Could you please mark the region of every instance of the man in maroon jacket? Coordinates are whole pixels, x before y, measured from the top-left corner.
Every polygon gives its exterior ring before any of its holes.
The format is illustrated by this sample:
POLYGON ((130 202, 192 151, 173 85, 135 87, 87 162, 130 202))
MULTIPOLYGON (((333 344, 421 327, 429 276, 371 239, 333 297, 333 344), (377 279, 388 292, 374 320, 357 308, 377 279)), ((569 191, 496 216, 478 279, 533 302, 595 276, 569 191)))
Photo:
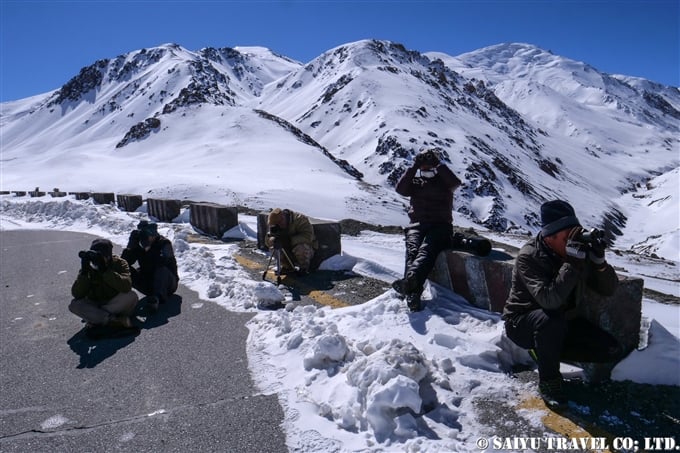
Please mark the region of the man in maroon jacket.
POLYGON ((435 263, 437 257, 440 252, 451 247, 452 229, 453 192, 462 183, 442 161, 437 150, 430 149, 420 153, 415 157, 413 165, 403 174, 396 186, 396 191, 403 196, 411 197, 408 213, 411 223, 405 230, 406 254, 404 278, 393 282, 393 288, 406 298, 407 304, 411 311, 420 311, 423 286, 435 263))

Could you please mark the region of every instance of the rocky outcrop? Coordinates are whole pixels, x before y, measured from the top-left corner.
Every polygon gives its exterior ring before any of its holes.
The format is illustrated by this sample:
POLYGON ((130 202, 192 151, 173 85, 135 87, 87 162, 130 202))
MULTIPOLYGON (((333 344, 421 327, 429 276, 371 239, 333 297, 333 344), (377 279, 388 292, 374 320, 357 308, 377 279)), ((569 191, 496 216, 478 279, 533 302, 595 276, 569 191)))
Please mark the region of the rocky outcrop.
POLYGON ((157 118, 149 118, 135 125, 128 131, 124 137, 116 146, 116 148, 120 148, 132 141, 139 141, 144 139, 149 136, 152 132, 156 132, 160 129, 161 121, 157 118))

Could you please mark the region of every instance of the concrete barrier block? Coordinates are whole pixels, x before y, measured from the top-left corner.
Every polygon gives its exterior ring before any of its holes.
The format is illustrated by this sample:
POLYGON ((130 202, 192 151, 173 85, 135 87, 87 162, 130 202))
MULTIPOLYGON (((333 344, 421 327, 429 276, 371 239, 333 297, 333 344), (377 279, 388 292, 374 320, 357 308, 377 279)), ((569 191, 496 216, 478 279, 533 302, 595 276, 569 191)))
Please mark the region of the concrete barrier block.
POLYGON ((238 210, 234 207, 229 207, 214 203, 202 202, 190 204, 190 223, 193 227, 202 232, 213 237, 220 238, 230 229, 238 225, 238 210))
POLYGON ((149 198, 147 201, 148 212, 149 216, 153 217, 163 222, 170 222, 174 219, 179 216, 182 204, 180 200, 174 199, 153 199, 149 198))
POLYGON ((92 193, 91 196, 95 203, 100 204, 115 204, 115 197, 114 193, 102 193, 98 192, 96 193, 92 193))
POLYGON ((74 195, 76 200, 85 200, 89 199, 91 194, 88 192, 69 192, 69 195, 74 195))
POLYGON ((119 194, 116 196, 118 208, 122 210, 128 212, 133 212, 137 210, 143 204, 143 200, 141 195, 126 194, 119 194))
POLYGON ((29 191, 28 193, 30 197, 41 197, 46 195, 46 192, 42 191, 41 192, 37 186, 36 189, 33 191, 29 191))
POLYGON ((22 197, 27 195, 27 192, 25 191, 14 191, 11 193, 13 193, 18 197, 22 197))
POLYGON ((430 275, 430 279, 439 284, 454 291, 468 300, 471 304, 481 308, 501 313, 510 290, 514 257, 506 253, 494 250, 487 256, 481 257, 466 252, 449 250, 439 254, 433 271, 430 275))
POLYGON ((258 249, 266 251, 269 250, 265 242, 266 236, 268 229, 267 221, 269 212, 260 212, 257 216, 257 245, 258 249))
POLYGON ((68 194, 66 192, 62 192, 59 188, 54 188, 50 193, 51 197, 64 197, 68 194))
POLYGON ((585 291, 583 302, 579 306, 580 314, 587 319, 609 333, 617 339, 626 351, 631 351, 638 346, 642 311, 642 301, 644 282, 642 278, 633 278, 619 275, 619 283, 615 293, 611 296, 604 297, 589 289, 585 291))
POLYGON ((311 268, 316 269, 325 260, 337 254, 341 254, 341 227, 339 222, 316 219, 310 219, 318 245, 311 263, 311 268))
POLYGON ((8 195, 12 192, 8 191, 0 191, 0 195, 8 195))

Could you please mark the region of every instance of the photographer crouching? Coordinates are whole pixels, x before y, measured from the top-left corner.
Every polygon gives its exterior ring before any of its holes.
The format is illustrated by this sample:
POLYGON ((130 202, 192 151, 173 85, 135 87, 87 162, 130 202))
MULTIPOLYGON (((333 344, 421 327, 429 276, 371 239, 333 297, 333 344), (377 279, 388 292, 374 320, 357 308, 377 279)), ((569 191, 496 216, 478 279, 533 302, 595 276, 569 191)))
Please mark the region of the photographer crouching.
POLYGON ((146 296, 146 309, 153 314, 158 310, 159 304, 163 304, 177 291, 179 279, 176 261, 171 241, 158 233, 156 224, 148 221, 142 220, 130 234, 128 243, 121 256, 129 265, 132 278, 132 286, 146 296), (134 263, 139 263, 139 268, 134 267, 134 263))
POLYGON ((92 242, 90 249, 86 251, 80 251, 78 255, 81 260, 81 268, 71 290, 73 299, 69 306, 70 311, 87 322, 87 328, 104 327, 115 329, 129 329, 133 328, 130 316, 134 313, 138 300, 138 296, 132 289, 131 276, 127 262, 119 257, 112 254, 113 244, 108 239, 97 239, 92 242))
POLYGON ((421 300, 423 286, 435 264, 436 259, 440 252, 451 247, 453 232, 452 219, 453 201, 453 192, 462 182, 441 160, 437 150, 429 149, 417 154, 412 166, 406 170, 396 185, 396 191, 401 195, 410 197, 410 204, 408 214, 411 222, 405 230, 406 253, 404 277, 392 283, 394 289, 406 299, 407 305, 411 311, 422 311, 421 300))
POLYGON ((285 259, 281 263, 283 273, 295 271, 298 275, 303 276, 309 273, 315 250, 318 246, 315 236, 313 227, 308 217, 300 213, 287 209, 274 208, 269 214, 267 219, 268 231, 265 243, 271 249, 278 249, 284 252, 285 259))
POLYGON ((607 263, 605 257, 606 244, 599 229, 588 232, 582 228, 571 205, 561 199, 544 203, 541 207, 541 218, 542 228, 539 234, 522 247, 516 259, 512 277, 512 286, 503 312, 506 334, 517 345, 528 350, 533 359, 537 362, 539 377, 539 392, 548 406, 559 406, 566 403, 560 367, 560 360, 582 362, 612 362, 621 358, 623 348, 611 335, 578 315, 575 310, 582 301, 586 286, 603 296, 613 295, 618 283, 618 278, 612 266, 607 263))

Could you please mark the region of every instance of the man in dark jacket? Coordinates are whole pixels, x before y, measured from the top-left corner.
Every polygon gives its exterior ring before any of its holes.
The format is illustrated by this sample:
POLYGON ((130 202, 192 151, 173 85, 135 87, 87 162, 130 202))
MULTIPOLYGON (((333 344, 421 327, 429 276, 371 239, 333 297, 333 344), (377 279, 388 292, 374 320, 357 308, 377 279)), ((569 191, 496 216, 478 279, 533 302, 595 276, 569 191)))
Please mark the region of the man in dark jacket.
POLYGON ((415 157, 413 165, 403 174, 396 186, 396 191, 403 196, 411 197, 408 213, 411 223, 405 230, 405 240, 406 252, 404 277, 394 282, 392 287, 406 298, 407 304, 411 311, 421 311, 421 296, 424 284, 435 263, 438 254, 451 246, 452 230, 453 191, 462 183, 446 165, 442 163, 438 151, 431 149, 420 153, 415 157))
POLYGON ((541 207, 542 231, 522 247, 517 257, 513 271, 511 290, 503 312, 507 337, 521 347, 527 349, 538 365, 539 379, 539 392, 548 405, 562 405, 566 400, 562 387, 562 377, 559 370, 561 360, 583 362, 608 362, 620 359, 622 348, 612 336, 578 315, 575 309, 581 301, 586 287, 604 296, 613 295, 618 283, 618 278, 613 268, 605 261, 605 244, 603 239, 598 237, 587 239, 571 205, 564 201, 557 200, 544 203, 541 207))
POLYGON ((69 306, 69 310, 87 322, 89 328, 106 326, 115 329, 133 328, 130 317, 134 311, 138 301, 137 294, 132 290, 131 277, 127 262, 119 257, 112 254, 113 244, 108 239, 97 239, 92 242, 90 250, 78 252, 81 259, 81 268, 71 290, 73 299, 69 306))
POLYGON ((151 312, 157 311, 160 303, 164 303, 176 292, 179 280, 177 266, 171 241, 158 233, 156 224, 141 220, 136 229, 130 233, 128 244, 121 256, 130 266, 133 287, 147 296, 147 309, 151 312), (138 269, 133 267, 136 262, 140 263, 138 269))

